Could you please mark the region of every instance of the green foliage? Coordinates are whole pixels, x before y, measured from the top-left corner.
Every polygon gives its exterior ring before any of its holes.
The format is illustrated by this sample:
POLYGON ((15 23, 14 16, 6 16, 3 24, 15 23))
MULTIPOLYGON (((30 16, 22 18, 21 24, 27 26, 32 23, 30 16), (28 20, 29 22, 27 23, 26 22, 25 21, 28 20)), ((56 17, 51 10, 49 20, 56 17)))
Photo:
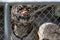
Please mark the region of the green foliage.
POLYGON ((56 10, 55 15, 56 16, 60 17, 60 9, 58 10, 56 10))

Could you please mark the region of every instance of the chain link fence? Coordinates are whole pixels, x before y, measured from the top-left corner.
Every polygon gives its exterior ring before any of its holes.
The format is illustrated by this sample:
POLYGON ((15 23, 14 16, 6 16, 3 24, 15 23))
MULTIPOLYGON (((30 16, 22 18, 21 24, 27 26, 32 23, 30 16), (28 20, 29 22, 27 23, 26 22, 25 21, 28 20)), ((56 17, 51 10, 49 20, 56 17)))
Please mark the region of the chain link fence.
POLYGON ((0 40, 4 40, 4 15, 3 10, 3 6, 0 6, 0 40))
POLYGON ((55 12, 57 8, 55 5, 48 5, 42 8, 38 11, 36 13, 38 14, 36 15, 37 17, 33 22, 37 24, 37 26, 39 26, 43 24, 43 23, 50 22, 54 23, 58 25, 60 25, 60 17, 56 16, 55 13, 55 12), (41 11, 40 12, 40 10, 41 10, 41 11), (40 13, 40 14, 39 15, 39 13, 40 13))
MULTIPOLYGON (((42 7, 36 11, 34 11, 34 15, 31 16, 36 18, 34 20, 32 23, 32 25, 36 26, 36 24, 38 29, 39 27, 39 26, 46 22, 51 22, 56 24, 60 26, 60 17, 59 17, 54 14, 56 10, 56 5, 47 5, 42 7)), ((4 16, 3 11, 3 7, 0 7, 0 40, 4 40, 4 16)), ((11 25, 12 25, 12 24, 11 23, 11 25)), ((13 25, 14 25, 14 24, 13 23, 13 25)))

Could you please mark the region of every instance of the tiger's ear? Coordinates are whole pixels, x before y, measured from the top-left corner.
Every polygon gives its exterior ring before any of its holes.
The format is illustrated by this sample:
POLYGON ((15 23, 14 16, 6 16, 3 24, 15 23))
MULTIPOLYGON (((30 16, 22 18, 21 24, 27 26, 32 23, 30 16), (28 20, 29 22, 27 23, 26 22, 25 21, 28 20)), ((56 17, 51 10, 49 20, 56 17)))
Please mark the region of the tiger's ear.
POLYGON ((16 4, 11 6, 13 7, 11 8, 16 9, 14 8, 18 7, 18 4, 16 4))
POLYGON ((37 5, 39 4, 36 4, 32 6, 34 10, 37 10, 39 6, 37 5))
POLYGON ((23 7, 27 7, 27 4, 22 4, 23 7))
POLYGON ((11 14, 15 12, 14 11, 18 6, 18 4, 14 4, 16 5, 12 5, 11 8, 11 14))

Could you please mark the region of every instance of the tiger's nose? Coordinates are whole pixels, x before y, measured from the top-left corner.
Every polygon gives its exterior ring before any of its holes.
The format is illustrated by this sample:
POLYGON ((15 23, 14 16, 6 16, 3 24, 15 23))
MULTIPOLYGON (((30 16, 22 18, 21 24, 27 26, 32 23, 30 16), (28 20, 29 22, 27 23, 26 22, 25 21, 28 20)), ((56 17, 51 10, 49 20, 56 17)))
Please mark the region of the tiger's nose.
POLYGON ((23 16, 27 15, 27 10, 23 10, 21 13, 21 16, 23 16))

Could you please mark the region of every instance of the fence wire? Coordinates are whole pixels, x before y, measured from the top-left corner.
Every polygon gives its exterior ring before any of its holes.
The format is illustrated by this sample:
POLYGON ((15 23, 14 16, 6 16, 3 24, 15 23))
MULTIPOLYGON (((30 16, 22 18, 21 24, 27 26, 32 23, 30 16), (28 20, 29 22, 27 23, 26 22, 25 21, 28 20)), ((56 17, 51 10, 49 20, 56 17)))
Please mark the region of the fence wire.
POLYGON ((0 40, 4 40, 4 15, 3 10, 3 6, 0 6, 0 40))
POLYGON ((39 26, 44 23, 49 22, 56 23, 54 24, 60 25, 60 19, 59 21, 60 17, 56 16, 55 17, 56 6, 52 5, 53 6, 47 5, 49 6, 46 6, 38 11, 37 15, 34 16, 39 16, 32 22, 38 25, 36 26, 39 26), (38 13, 41 12, 40 14, 38 13), (40 10, 41 10, 41 11, 40 12, 40 10))

